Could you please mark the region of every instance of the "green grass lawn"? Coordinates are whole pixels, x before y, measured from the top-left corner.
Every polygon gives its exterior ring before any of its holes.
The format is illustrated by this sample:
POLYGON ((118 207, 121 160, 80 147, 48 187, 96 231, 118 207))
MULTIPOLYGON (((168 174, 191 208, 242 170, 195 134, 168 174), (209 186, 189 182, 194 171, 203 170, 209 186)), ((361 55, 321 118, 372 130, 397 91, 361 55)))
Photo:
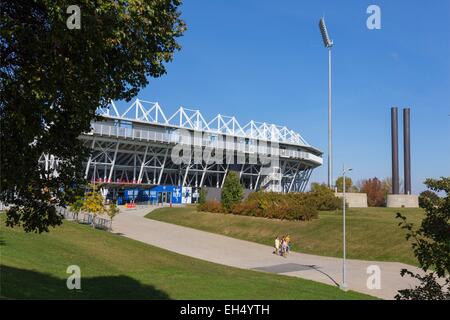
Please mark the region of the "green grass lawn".
MULTIPOLYGON (((293 242, 293 251, 327 256, 342 257, 342 212, 320 212, 319 218, 308 222, 271 220, 267 219, 227 214, 197 212, 194 206, 182 208, 164 208, 156 210, 146 216, 148 218, 212 232, 269 245, 273 245, 276 235, 290 234, 293 242)), ((424 215, 423 209, 362 208, 360 209, 349 209, 347 213, 347 257, 354 259, 401 262, 413 265, 418 265, 411 249, 411 244, 405 240, 405 231, 398 226, 399 219, 395 218, 396 212, 400 212, 407 216, 409 221, 419 223, 424 215)))
POLYGON ((117 235, 72 222, 66 222, 61 226, 42 234, 26 234, 19 228, 10 229, 4 226, 5 214, 0 214, 1 233, 0 238, 1 268, 0 273, 0 298, 5 299, 184 299, 371 299, 372 297, 354 292, 345 293, 335 287, 297 278, 233 268, 211 263, 177 254, 117 235), (66 270, 69 265, 78 265, 81 269, 81 290, 68 290, 66 286, 66 270))

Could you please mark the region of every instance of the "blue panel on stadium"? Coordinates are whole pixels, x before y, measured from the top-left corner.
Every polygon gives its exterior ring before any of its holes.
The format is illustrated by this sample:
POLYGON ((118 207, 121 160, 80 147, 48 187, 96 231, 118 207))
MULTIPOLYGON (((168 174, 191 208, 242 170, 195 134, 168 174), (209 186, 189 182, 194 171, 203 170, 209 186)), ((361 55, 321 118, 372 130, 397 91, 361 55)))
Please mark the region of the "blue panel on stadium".
POLYGON ((160 186, 155 186, 149 190, 149 189, 134 188, 124 189, 124 201, 128 203, 131 202, 148 202, 153 204, 160 203, 185 204, 193 203, 193 188, 169 185, 158 185, 160 186))

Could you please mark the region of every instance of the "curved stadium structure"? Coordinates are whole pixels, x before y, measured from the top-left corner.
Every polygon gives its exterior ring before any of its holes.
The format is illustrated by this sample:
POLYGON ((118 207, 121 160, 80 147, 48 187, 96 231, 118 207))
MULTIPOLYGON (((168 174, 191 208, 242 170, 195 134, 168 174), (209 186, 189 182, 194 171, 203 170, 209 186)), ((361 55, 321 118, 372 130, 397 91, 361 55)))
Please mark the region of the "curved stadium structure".
MULTIPOLYGON (((177 192, 176 187, 184 192, 195 194, 196 188, 203 187, 221 188, 229 171, 236 171, 246 189, 282 192, 299 192, 304 190, 313 169, 322 164, 322 152, 308 144, 299 134, 285 127, 252 121, 243 126, 233 117, 218 115, 210 121, 205 120, 200 111, 181 107, 172 115, 167 117, 157 102, 150 102, 137 99, 121 114, 113 102, 105 109, 99 109, 98 113, 104 119, 92 123, 92 130, 80 137, 91 150, 91 154, 85 165, 85 176, 89 181, 102 184, 103 190, 118 190, 122 188, 151 190, 157 188, 174 187, 171 192, 177 192)), ((158 202, 170 202, 167 195, 158 197, 158 202)))

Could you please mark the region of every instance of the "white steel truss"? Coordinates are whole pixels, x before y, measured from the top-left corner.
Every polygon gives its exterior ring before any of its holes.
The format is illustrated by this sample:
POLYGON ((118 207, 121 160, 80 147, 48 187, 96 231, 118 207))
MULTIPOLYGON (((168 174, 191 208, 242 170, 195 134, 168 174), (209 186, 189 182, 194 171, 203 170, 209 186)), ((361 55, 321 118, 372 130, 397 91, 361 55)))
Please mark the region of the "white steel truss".
POLYGON ((98 108, 98 114, 104 117, 113 119, 134 121, 144 123, 158 124, 160 125, 193 130, 200 130, 204 132, 237 136, 238 137, 263 140, 281 143, 286 143, 304 146, 310 146, 303 138, 300 134, 284 126, 280 126, 263 122, 257 122, 253 120, 242 126, 240 124, 235 117, 224 116, 220 114, 208 121, 204 118, 200 111, 181 107, 171 116, 166 116, 158 102, 153 102, 137 99, 121 114, 117 108, 115 103, 111 102, 107 108, 98 108))

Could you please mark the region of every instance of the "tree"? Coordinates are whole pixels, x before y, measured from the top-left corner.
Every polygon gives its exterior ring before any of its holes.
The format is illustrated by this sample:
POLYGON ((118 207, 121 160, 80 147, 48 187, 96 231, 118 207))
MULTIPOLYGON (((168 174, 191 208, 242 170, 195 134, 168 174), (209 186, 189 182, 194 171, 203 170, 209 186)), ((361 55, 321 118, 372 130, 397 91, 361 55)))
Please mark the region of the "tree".
POLYGON ((407 230, 407 240, 413 239, 412 248, 421 268, 426 274, 423 276, 419 274, 415 274, 405 269, 401 270, 402 277, 407 274, 419 280, 420 284, 414 288, 400 290, 396 298, 400 300, 435 299, 450 299, 450 199, 449 195, 450 191, 450 177, 438 179, 427 179, 425 183, 427 187, 436 192, 443 191, 447 195, 442 198, 424 197, 423 207, 425 210, 425 216, 419 228, 415 228, 413 224, 407 222, 407 218, 398 212, 396 217, 402 220, 399 224, 403 229, 407 230), (430 269, 434 271, 428 273, 430 269))
POLYGON ((104 205, 104 199, 102 195, 98 191, 95 186, 92 186, 92 191, 87 192, 85 198, 83 205, 83 210, 84 210, 92 214, 93 218, 92 219, 92 225, 95 229, 95 219, 97 215, 100 215, 106 212, 107 212, 104 205))
POLYGON ((111 225, 112 227, 112 222, 114 218, 119 212, 120 211, 115 202, 112 202, 109 206, 108 211, 107 209, 107 214, 109 217, 111 221, 111 225))
POLYGON ((221 196, 221 203, 225 210, 230 211, 235 204, 240 202, 243 197, 244 189, 240 182, 239 176, 233 171, 229 171, 227 175, 222 189, 221 196))
POLYGON ((381 207, 386 205, 386 194, 387 196, 385 185, 384 187, 383 183, 376 177, 372 179, 363 180, 361 188, 361 192, 366 193, 369 207, 381 207))
POLYGON ((150 77, 159 77, 166 73, 164 63, 172 61, 174 52, 181 48, 176 39, 184 33, 185 25, 179 17, 180 0, 144 0, 124 1, 100 0, 96 1, 84 0, 75 1, 80 9, 81 29, 69 29, 66 23, 69 17, 66 11, 73 1, 36 0, 32 1, 0 1, 0 93, 1 182, 0 187, 0 201, 12 206, 7 215, 7 226, 22 225, 25 231, 48 232, 48 227, 61 224, 62 218, 55 210, 56 205, 64 207, 82 193, 84 184, 82 164, 89 152, 78 138, 81 133, 90 131, 90 123, 96 116, 97 107, 107 107, 109 100, 129 100, 138 93, 139 89, 147 85, 150 77), (58 159, 58 174, 38 163, 42 155, 51 155, 58 159))
POLYGON ((207 190, 204 188, 200 188, 198 203, 200 206, 205 204, 207 199, 206 200, 207 194, 207 190))
POLYGON ((424 208, 428 202, 427 199, 431 200, 433 202, 438 201, 439 197, 436 193, 430 190, 426 190, 426 191, 421 192, 418 198, 419 202, 419 206, 422 208, 424 208))
MULTIPOLYGON (((392 177, 388 177, 384 179, 383 179, 382 183, 384 187, 386 194, 392 194, 392 177)), ((400 194, 404 193, 404 186, 403 179, 399 179, 399 192, 400 194)))
POLYGON ((75 218, 77 221, 78 217, 78 216, 82 209, 84 204, 84 200, 83 197, 79 196, 78 195, 72 203, 71 203, 69 207, 70 209, 74 214, 76 218, 75 218))
MULTIPOLYGON (((345 179, 346 183, 346 192, 352 192, 356 191, 356 189, 353 185, 353 182, 351 178, 350 177, 346 177, 345 179)), ((343 177, 341 176, 336 180, 335 185, 336 187, 338 192, 343 192, 343 177)))

